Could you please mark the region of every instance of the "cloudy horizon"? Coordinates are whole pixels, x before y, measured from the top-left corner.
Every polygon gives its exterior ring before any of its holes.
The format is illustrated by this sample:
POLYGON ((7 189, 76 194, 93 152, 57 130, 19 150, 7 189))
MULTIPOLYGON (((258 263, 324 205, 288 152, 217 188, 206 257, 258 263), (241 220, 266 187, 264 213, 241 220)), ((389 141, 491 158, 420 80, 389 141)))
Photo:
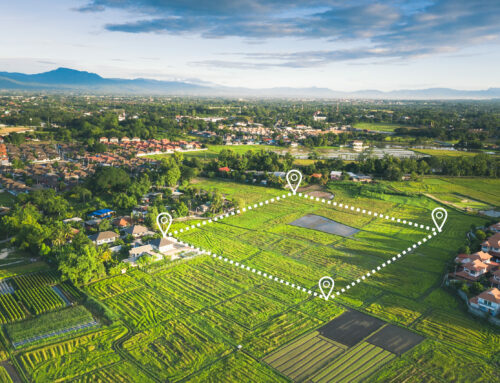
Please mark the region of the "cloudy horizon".
POLYGON ((321 87, 349 91, 369 89, 390 90, 441 87, 469 90, 500 87, 500 72, 497 68, 500 57, 500 1, 437 0, 433 1, 362 1, 353 2, 330 0, 224 0, 211 3, 198 0, 49 0, 42 3, 29 0, 0 4, 0 24, 4 29, 0 59, 0 71, 35 73, 62 67, 94 72, 104 77, 136 78, 141 77, 162 80, 176 80, 253 88, 286 87, 321 87))

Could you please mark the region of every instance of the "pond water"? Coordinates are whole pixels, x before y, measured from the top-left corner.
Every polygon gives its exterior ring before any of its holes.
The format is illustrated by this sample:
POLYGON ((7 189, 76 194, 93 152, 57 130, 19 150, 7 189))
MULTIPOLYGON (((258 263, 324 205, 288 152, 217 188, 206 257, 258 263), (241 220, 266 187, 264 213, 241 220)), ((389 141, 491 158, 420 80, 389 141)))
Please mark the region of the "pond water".
POLYGON ((308 214, 290 223, 290 225, 316 230, 331 234, 347 237, 349 237, 359 232, 360 230, 343 224, 324 217, 313 214, 308 214))

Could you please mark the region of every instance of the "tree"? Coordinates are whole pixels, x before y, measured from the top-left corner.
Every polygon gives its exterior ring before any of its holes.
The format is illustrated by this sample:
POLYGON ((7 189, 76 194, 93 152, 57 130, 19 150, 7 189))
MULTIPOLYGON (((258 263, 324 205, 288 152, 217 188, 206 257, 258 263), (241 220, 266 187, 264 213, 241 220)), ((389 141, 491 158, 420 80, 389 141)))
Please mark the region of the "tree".
POLYGON ((176 166, 173 166, 167 171, 166 176, 166 181, 169 187, 170 186, 176 186, 181 176, 181 172, 179 167, 175 165, 176 166))
POLYGON ((89 186, 93 189, 100 192, 105 192, 109 193, 123 191, 129 186, 130 182, 130 178, 128 174, 122 169, 113 167, 100 167, 89 180, 89 186))
POLYGON ((75 248, 72 246, 68 246, 59 256, 59 266, 58 268, 61 273, 64 280, 69 280, 77 285, 85 284, 96 278, 102 277, 105 273, 105 269, 99 253, 95 246, 87 244, 79 248, 75 248))
POLYGON ((189 211, 189 210, 185 203, 183 202, 181 202, 177 205, 176 210, 177 214, 179 217, 183 217, 188 215, 189 211))

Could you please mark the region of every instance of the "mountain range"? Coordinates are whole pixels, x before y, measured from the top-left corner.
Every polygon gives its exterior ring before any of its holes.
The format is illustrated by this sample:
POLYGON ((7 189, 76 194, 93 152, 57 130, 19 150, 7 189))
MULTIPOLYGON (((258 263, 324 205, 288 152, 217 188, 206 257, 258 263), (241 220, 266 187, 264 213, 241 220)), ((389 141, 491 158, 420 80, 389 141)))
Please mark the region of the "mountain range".
POLYGON ((294 88, 288 87, 255 89, 236 87, 227 87, 216 85, 203 85, 179 81, 163 81, 140 78, 134 79, 104 78, 94 73, 66 68, 59 68, 54 70, 37 74, 29 74, 6 72, 0 72, 0 91, 38 91, 58 93, 64 92, 93 94, 154 95, 160 95, 238 97, 269 97, 292 98, 328 98, 389 99, 489 99, 500 98, 500 88, 491 88, 484 90, 461 90, 446 88, 433 88, 414 90, 405 89, 386 92, 375 90, 365 90, 348 92, 316 87, 304 88, 294 88))

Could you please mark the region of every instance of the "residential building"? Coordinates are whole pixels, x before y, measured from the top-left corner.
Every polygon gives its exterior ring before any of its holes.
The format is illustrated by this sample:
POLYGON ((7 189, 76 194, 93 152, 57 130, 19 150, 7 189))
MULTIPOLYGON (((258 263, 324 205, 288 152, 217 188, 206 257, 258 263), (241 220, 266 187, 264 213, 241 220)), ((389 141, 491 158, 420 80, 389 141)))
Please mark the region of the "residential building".
POLYGON ((124 229, 123 231, 125 234, 129 234, 133 236, 134 238, 138 238, 144 236, 144 235, 153 234, 147 227, 140 225, 134 225, 124 229))
POLYGON ((491 288, 481 293, 477 296, 470 299, 471 306, 480 310, 488 313, 492 315, 497 315, 500 311, 500 291, 496 288, 491 288))
POLYGON ((342 176, 342 171, 331 171, 330 174, 330 179, 333 180, 340 180, 342 176))
POLYGON ((500 232, 497 232, 482 243, 481 246, 482 251, 487 252, 499 259, 500 255, 500 232))
POLYGON ((155 239, 149 243, 151 244, 151 245, 154 250, 156 250, 161 253, 164 253, 174 249, 175 242, 172 240, 167 239, 162 237, 163 238, 155 239))
POLYGON ((120 236, 116 233, 111 231, 103 231, 105 232, 100 232, 96 234, 89 236, 89 239, 97 245, 99 246, 100 245, 108 243, 113 243, 120 236))
POLYGON ((149 254, 153 252, 153 248, 151 244, 148 244, 140 246, 134 247, 129 250, 129 257, 132 258, 136 258, 133 260, 135 260, 139 257, 145 254, 149 254))
POLYGON ((500 222, 499 222, 495 224, 494 224, 490 226, 489 225, 489 230, 495 233, 499 233, 500 231, 500 222))

